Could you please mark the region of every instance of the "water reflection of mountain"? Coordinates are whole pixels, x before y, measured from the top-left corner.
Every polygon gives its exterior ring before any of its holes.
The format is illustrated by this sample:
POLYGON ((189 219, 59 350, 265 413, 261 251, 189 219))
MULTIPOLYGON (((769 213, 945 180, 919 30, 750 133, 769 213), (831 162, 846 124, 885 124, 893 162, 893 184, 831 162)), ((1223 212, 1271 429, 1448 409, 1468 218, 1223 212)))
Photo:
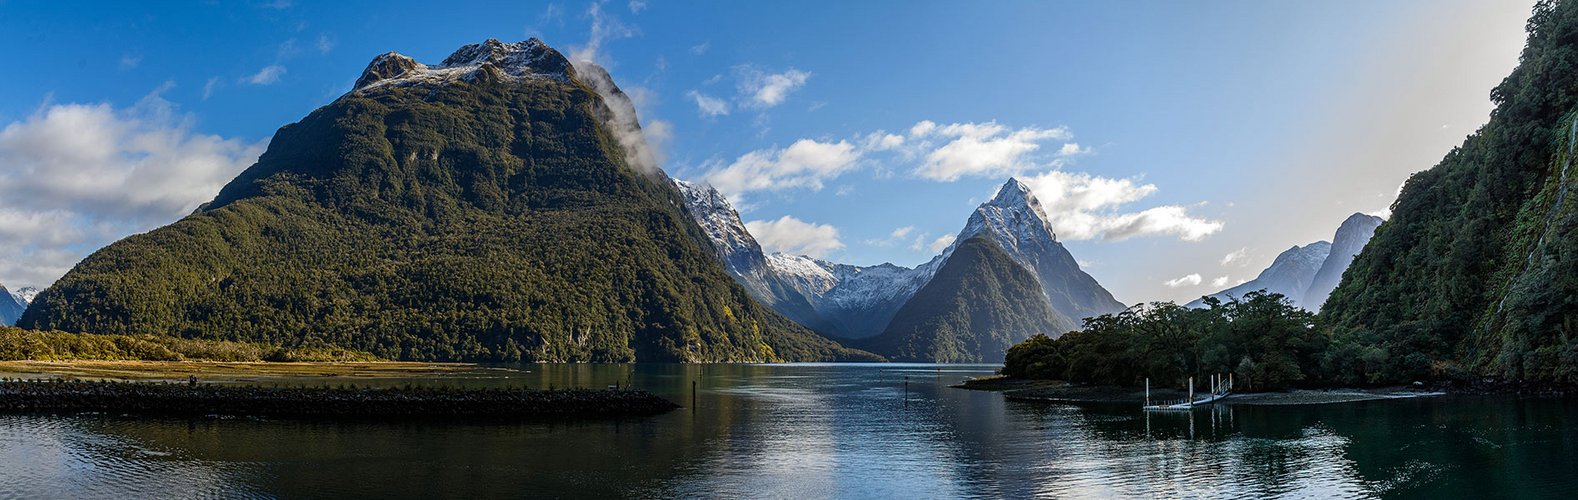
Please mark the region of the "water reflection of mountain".
POLYGON ((655 418, 518 424, 438 422, 385 423, 230 419, 161 420, 105 416, 0 418, 0 488, 9 491, 110 496, 156 484, 173 497, 234 490, 272 496, 451 497, 455 496, 860 497, 1298 496, 1557 497, 1577 486, 1578 432, 1566 419, 1578 413, 1578 403, 1566 400, 1447 398, 1296 407, 1236 407, 1149 416, 1131 406, 1087 407, 1005 402, 1000 394, 945 388, 965 376, 989 373, 992 368, 916 365, 533 365, 522 371, 476 378, 465 384, 600 387, 616 383, 648 389, 687 407, 655 418), (691 382, 697 382, 696 405, 691 400, 691 382))

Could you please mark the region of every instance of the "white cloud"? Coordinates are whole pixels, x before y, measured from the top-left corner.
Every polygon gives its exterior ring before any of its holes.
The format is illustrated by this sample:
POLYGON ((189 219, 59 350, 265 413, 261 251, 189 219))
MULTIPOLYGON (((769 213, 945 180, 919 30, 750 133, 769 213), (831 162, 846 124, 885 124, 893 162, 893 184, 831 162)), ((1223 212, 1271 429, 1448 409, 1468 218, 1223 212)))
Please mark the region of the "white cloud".
POLYGON ((1222 266, 1226 266, 1236 264, 1243 266, 1247 258, 1249 249, 1246 246, 1225 255, 1220 262, 1222 266))
POLYGON ((927 249, 933 253, 939 253, 955 242, 957 236, 949 233, 934 240, 928 244, 927 249))
MULTIPOLYGON (((888 247, 902 242, 908 238, 916 230, 916 226, 905 226, 897 228, 890 232, 886 238, 878 239, 870 239, 865 241, 866 244, 882 247, 888 247)), ((916 238, 915 246, 919 246, 921 238, 924 238, 924 234, 916 238)))
POLYGON ((602 2, 593 2, 587 11, 587 15, 592 21, 589 38, 584 44, 572 47, 569 56, 571 62, 584 61, 594 62, 604 66, 610 66, 603 60, 601 50, 604 43, 615 40, 632 37, 637 34, 636 30, 624 24, 617 19, 604 13, 601 8, 602 2))
POLYGON ((1188 286, 1198 286, 1202 281, 1202 276, 1196 273, 1163 282, 1164 285, 1171 288, 1178 288, 1188 286))
POLYGON ((1212 280, 1211 285, 1218 288, 1226 286, 1229 280, 1229 276, 1222 276, 1212 280))
POLYGON ((765 251, 816 257, 822 257, 845 246, 839 239, 839 230, 831 225, 804 222, 791 216, 785 216, 773 221, 751 221, 746 223, 747 230, 753 235, 765 251))
POLYGON ((326 35, 320 34, 315 42, 315 46, 320 54, 327 54, 331 52, 336 45, 336 41, 326 35))
POLYGON ((221 83, 221 79, 218 77, 209 78, 203 87, 202 98, 205 101, 210 98, 213 93, 221 83))
POLYGON ((767 73, 750 66, 739 66, 734 69, 740 81, 739 88, 749 105, 762 108, 769 108, 784 102, 788 95, 803 86, 811 76, 811 73, 792 68, 780 73, 767 73))
MULTIPOLYGON (((1014 129, 993 122, 979 123, 957 123, 941 126, 929 121, 923 121, 912 127, 911 132, 914 137, 945 141, 942 145, 926 153, 924 162, 914 172, 924 178, 940 181, 954 181, 966 176, 1000 177, 1046 167, 1035 163, 1030 155, 1040 149, 1042 141, 1070 138, 1071 134, 1063 127, 1044 129, 1033 127, 1014 129)), ((930 142, 923 142, 922 147, 930 146, 930 142)))
POLYGON ((119 60, 119 67, 124 70, 129 69, 133 69, 140 65, 143 56, 130 54, 123 54, 119 60))
POLYGON ((1059 149, 1057 155, 1063 157, 1082 155, 1092 153, 1089 147, 1081 147, 1078 143, 1064 143, 1059 149))
POLYGON ((242 81, 253 85, 269 85, 278 82, 281 76, 287 72, 285 67, 279 64, 275 64, 263 68, 255 74, 243 78, 242 81))
POLYGON ((647 1, 643 0, 630 0, 628 3, 628 7, 632 13, 638 13, 644 10, 648 7, 647 1))
POLYGON ((1143 235, 1171 235, 1185 241, 1199 241, 1221 230, 1225 226, 1222 222, 1191 216, 1184 207, 1173 205, 1150 208, 1138 213, 1120 215, 1112 218, 1101 239, 1108 241, 1117 241, 1143 235))
POLYGON ((862 144, 863 149, 870 151, 886 151, 896 149, 904 145, 904 137, 896 134, 889 134, 884 131, 880 131, 868 134, 862 144))
POLYGON ((691 90, 687 94, 696 104, 700 114, 705 117, 715 117, 729 114, 729 108, 726 101, 691 90))
POLYGON ((834 178, 852 169, 862 154, 855 146, 847 141, 825 142, 802 138, 786 148, 757 150, 741 156, 728 165, 714 165, 704 176, 708 183, 737 200, 739 196, 751 191, 799 188, 821 189, 825 180, 834 178))
POLYGON ((9 257, 0 261, 0 280, 14 286, 47 286, 88 253, 129 234, 148 230, 189 214, 259 156, 264 145, 196 133, 191 128, 192 118, 174 113, 172 105, 158 96, 170 87, 168 83, 129 109, 115 109, 106 104, 63 104, 46 106, 24 119, 0 128, 0 199, 6 200, 0 214, 0 253, 9 257))
POLYGON ((1221 230, 1223 223, 1190 215, 1184 207, 1173 205, 1158 206, 1137 212, 1125 212, 1120 209, 1159 191, 1155 185, 1138 183, 1135 179, 1098 177, 1087 173, 1054 170, 1040 175, 1020 177, 1040 202, 1059 238, 1063 240, 1090 240, 1117 241, 1138 236, 1171 235, 1187 241, 1198 241, 1221 230))
POLYGON ((689 48, 689 52, 693 54, 698 56, 706 54, 710 49, 710 41, 695 45, 694 45, 689 48))

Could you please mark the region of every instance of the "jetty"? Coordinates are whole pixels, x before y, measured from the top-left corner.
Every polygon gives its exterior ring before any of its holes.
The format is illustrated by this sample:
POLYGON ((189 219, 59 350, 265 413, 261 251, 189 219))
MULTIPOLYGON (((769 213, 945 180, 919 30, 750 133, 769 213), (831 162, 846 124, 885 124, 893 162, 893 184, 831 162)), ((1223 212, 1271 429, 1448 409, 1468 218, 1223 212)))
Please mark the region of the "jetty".
POLYGON ((1147 377, 1145 384, 1145 401, 1142 410, 1149 411, 1174 411, 1191 410, 1198 405, 1208 405, 1228 397, 1231 393, 1233 379, 1232 374, 1214 374, 1209 377, 1209 392, 1202 397, 1196 398, 1194 378, 1190 376, 1187 389, 1188 397, 1182 400, 1151 401, 1150 393, 1150 381, 1147 377))

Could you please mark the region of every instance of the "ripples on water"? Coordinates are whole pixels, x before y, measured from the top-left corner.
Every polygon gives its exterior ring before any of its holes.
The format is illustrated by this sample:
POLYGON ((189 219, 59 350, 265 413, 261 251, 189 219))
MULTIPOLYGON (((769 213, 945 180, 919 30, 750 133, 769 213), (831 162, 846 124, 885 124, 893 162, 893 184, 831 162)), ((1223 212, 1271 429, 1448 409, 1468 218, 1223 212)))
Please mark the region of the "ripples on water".
POLYGON ((1210 410, 1146 415, 1132 406, 1088 407, 1006 402, 997 394, 945 388, 965 377, 991 373, 989 366, 880 365, 534 366, 503 380, 479 379, 476 384, 587 387, 632 383, 689 406, 696 381, 695 406, 654 418, 549 423, 499 424, 422 422, 348 423, 246 419, 148 419, 109 415, 0 415, 0 497, 301 496, 450 497, 458 496, 835 497, 1505 497, 1558 497, 1578 485, 1578 431, 1566 420, 1578 410, 1571 401, 1445 398, 1286 408, 1220 407, 1210 410))

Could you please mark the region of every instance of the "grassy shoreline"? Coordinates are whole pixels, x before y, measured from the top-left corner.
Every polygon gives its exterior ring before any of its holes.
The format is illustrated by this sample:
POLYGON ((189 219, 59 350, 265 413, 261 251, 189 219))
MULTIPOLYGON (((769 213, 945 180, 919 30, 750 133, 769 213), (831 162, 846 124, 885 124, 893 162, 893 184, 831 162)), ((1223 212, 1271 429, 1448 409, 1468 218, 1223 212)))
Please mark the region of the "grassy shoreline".
POLYGON ((20 360, 16 361, 0 361, 0 378, 32 380, 49 379, 103 381, 185 381, 194 376, 205 383, 274 383, 331 378, 340 383, 348 379, 391 379, 418 378, 438 381, 475 374, 490 369, 466 363, 395 362, 389 361, 359 362, 274 362, 81 360, 48 361, 20 360))
POLYGON ((361 387, 266 387, 255 385, 93 381, 37 380, 29 381, 0 381, 0 412, 96 412, 120 414, 194 416, 226 415, 301 418, 463 418, 496 420, 571 417, 609 417, 657 415, 678 408, 675 403, 641 390, 589 389, 535 390, 514 388, 464 389, 441 387, 371 388, 361 387))
MULTIPOLYGON (((1002 376, 973 379, 951 387, 962 389, 1001 392, 1008 400, 1082 404, 1142 404, 1145 392, 1143 388, 1071 384, 1063 381, 1024 379, 1002 376)), ((1269 406, 1281 406, 1342 403, 1440 396, 1447 393, 1403 387, 1365 388, 1302 389, 1272 392, 1236 393, 1223 400, 1223 404, 1269 406)), ((1177 389, 1152 387, 1151 395, 1155 399, 1185 399, 1187 393, 1177 389)))

